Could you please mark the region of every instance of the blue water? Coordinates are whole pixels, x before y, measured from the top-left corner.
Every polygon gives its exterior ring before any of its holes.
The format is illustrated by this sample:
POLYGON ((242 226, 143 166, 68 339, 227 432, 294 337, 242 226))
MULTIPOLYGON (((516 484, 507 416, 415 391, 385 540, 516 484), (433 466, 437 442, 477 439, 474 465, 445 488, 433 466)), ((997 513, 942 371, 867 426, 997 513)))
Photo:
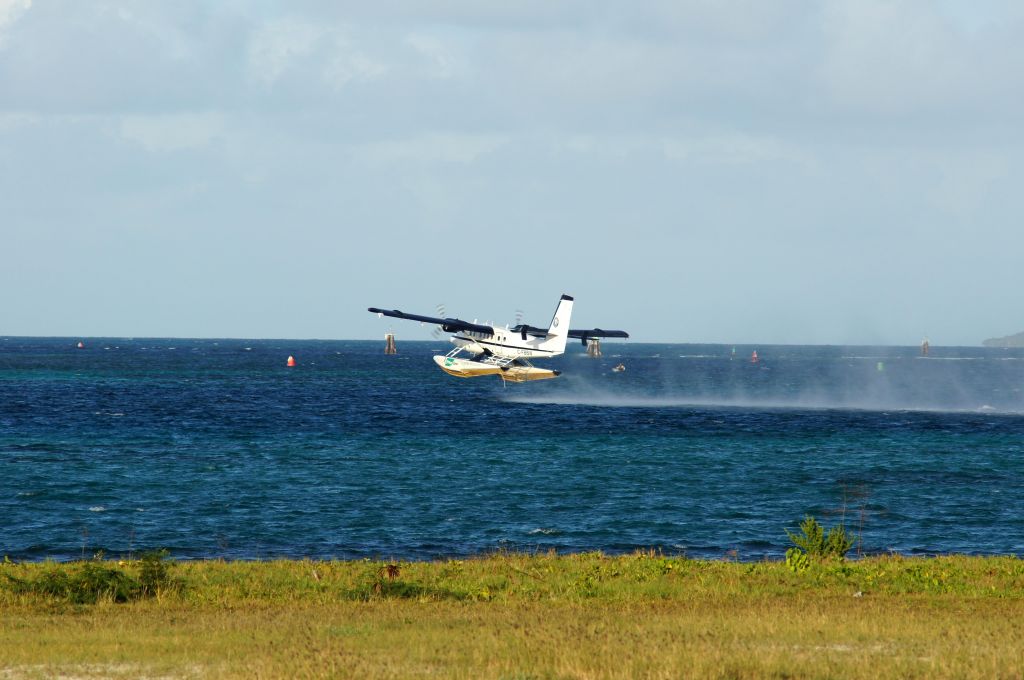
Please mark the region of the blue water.
POLYGON ((708 346, 606 343, 604 358, 588 358, 576 344, 565 356, 544 364, 565 371, 561 379, 505 387, 496 377, 462 380, 444 375, 429 358, 446 343, 401 341, 398 356, 384 356, 382 342, 251 340, 86 339, 86 349, 75 349, 76 339, 0 338, 0 551, 16 559, 71 558, 103 549, 113 556, 163 546, 178 558, 373 557, 416 559, 475 554, 496 549, 618 552, 653 547, 672 554, 749 559, 781 555, 788 546, 785 531, 808 513, 862 533, 864 552, 1024 554, 1024 351, 935 347, 927 359, 915 348, 761 346, 759 365, 748 361, 753 347, 708 346), (289 353, 300 362, 296 368, 284 367, 289 353))

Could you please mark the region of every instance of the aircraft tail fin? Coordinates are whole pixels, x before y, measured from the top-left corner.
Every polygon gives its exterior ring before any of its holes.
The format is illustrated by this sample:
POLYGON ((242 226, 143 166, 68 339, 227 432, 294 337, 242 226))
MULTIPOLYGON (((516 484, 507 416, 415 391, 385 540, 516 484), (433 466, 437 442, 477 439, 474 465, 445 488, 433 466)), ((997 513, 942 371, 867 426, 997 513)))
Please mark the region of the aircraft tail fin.
POLYGON ((542 345, 544 349, 559 353, 564 352, 569 335, 569 324, 574 300, 571 296, 563 294, 559 302, 549 327, 547 338, 542 345))

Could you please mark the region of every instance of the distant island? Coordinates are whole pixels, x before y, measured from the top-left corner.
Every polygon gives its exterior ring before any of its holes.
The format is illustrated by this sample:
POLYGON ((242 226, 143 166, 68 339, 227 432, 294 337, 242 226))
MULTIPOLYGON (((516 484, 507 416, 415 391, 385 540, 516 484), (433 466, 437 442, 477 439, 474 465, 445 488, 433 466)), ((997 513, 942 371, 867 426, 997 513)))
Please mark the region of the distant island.
POLYGON ((1024 347, 1024 332, 1000 338, 993 338, 984 340, 982 344, 986 347, 994 347, 1005 348, 1024 347))

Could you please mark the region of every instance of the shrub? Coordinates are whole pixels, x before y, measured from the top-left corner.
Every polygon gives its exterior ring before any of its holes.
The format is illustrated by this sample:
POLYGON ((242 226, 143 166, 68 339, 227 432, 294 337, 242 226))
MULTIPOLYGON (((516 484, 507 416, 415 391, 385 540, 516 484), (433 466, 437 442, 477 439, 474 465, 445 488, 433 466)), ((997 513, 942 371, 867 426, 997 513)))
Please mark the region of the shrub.
POLYGON ((108 599, 115 602, 125 602, 138 597, 139 589, 139 582, 123 571, 95 562, 86 562, 78 569, 70 572, 60 568, 49 569, 32 580, 21 580, 8 576, 12 588, 15 592, 40 595, 66 601, 73 604, 93 604, 102 599, 108 599))
MULTIPOLYGON (((794 550, 806 556, 808 565, 811 558, 820 559, 843 559, 848 551, 854 546, 854 538, 847 533, 845 526, 841 523, 827 530, 822 527, 812 516, 808 515, 800 525, 800 534, 795 534, 787 529, 786 532, 795 547, 787 551, 787 565, 793 568, 791 562, 795 562, 796 558, 791 559, 790 554, 794 550)), ((792 569, 799 572, 806 568, 806 563, 802 569, 792 569)))
POLYGON ((824 557, 836 557, 842 559, 855 543, 854 537, 848 534, 844 525, 841 523, 831 528, 827 533, 825 541, 824 552, 824 557))
POLYGON ((808 555, 817 556, 823 556, 825 548, 824 528, 812 517, 808 515, 800 525, 801 534, 795 534, 786 529, 787 534, 794 545, 808 555))
POLYGON ((106 566, 99 562, 87 562, 80 570, 69 579, 70 589, 65 599, 77 604, 91 604, 103 599, 108 599, 114 602, 125 602, 138 598, 140 594, 139 582, 128 574, 118 569, 106 566))
POLYGON ((167 550, 145 552, 140 558, 139 583, 141 597, 152 597, 162 590, 172 590, 177 589, 178 584, 171 579, 169 572, 169 563, 167 559, 168 554, 167 550))
POLYGON ((9 587, 17 593, 40 595, 76 604, 93 604, 99 601, 126 602, 155 596, 160 590, 176 589, 181 585, 170 578, 166 558, 166 551, 148 553, 141 558, 139 578, 98 559, 78 564, 56 566, 41 573, 34 579, 18 579, 8 574, 9 587))

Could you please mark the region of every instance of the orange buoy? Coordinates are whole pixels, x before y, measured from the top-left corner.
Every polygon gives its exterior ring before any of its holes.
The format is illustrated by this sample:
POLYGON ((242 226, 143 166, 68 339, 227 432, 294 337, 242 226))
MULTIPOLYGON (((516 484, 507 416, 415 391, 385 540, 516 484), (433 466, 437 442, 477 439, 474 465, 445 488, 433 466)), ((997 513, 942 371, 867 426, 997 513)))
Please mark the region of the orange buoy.
POLYGON ((79 349, 84 349, 85 347, 84 343, 81 341, 79 341, 76 347, 79 349))
POLYGON ((294 357, 290 355, 289 355, 287 359, 287 366, 290 367, 294 367, 296 366, 296 362, 294 357))

